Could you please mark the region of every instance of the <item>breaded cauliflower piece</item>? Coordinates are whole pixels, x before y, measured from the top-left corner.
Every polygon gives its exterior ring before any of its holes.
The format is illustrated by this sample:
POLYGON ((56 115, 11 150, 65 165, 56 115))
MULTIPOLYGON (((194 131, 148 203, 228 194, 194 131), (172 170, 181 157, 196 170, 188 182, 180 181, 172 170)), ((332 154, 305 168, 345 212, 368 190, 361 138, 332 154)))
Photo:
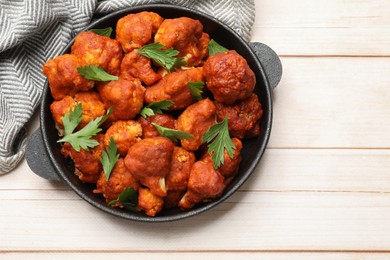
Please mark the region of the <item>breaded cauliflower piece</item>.
POLYGON ((175 147, 173 152, 172 159, 171 169, 165 178, 165 182, 167 187, 168 192, 166 197, 164 197, 164 207, 169 208, 177 206, 178 203, 186 191, 188 185, 188 181, 190 174, 191 169, 195 161, 195 156, 193 152, 186 151, 186 150, 180 147, 175 147))
POLYGON ((68 96, 74 97, 75 94, 80 91, 86 91, 94 87, 94 82, 86 79, 78 73, 77 69, 78 67, 87 65, 85 61, 74 55, 70 54, 64 54, 48 61, 44 64, 42 69, 43 73, 47 76, 51 93, 55 101, 56 100, 60 100, 65 97, 68 96))
POLYGON ((131 146, 125 158, 125 165, 133 176, 137 180, 143 185, 149 188, 152 193, 162 197, 166 196, 167 192, 165 181, 165 176, 170 172, 171 166, 171 162, 174 146, 170 139, 163 137, 154 137, 143 139, 132 146, 131 146))
POLYGON ((246 60, 234 50, 230 50, 230 51, 218 53, 209 57, 204 64, 203 68, 203 72, 207 86, 214 96, 214 99, 218 102, 228 104, 233 104, 234 102, 248 98, 253 92, 256 82, 255 74, 248 65, 246 60))
POLYGON ((246 138, 253 137, 259 135, 260 131, 260 120, 262 116, 263 112, 261 104, 258 99, 258 96, 253 92, 248 98, 237 102, 231 105, 227 105, 223 103, 215 102, 217 109, 217 117, 220 122, 226 117, 228 117, 229 132, 231 136, 239 138, 246 138))
POLYGON ((146 118, 142 117, 140 117, 136 120, 141 124, 143 132, 142 134, 142 138, 148 138, 160 136, 160 135, 156 128, 151 123, 155 123, 163 127, 174 129, 176 128, 176 121, 174 117, 170 115, 166 114, 156 114, 154 115, 146 118))
POLYGON ((201 161, 194 162, 194 165, 192 166, 188 182, 188 187, 187 191, 180 201, 178 205, 181 209, 187 210, 192 208, 195 204, 207 201, 211 199, 219 197, 222 193, 225 187, 224 178, 219 171, 215 170, 212 161, 201 161))
POLYGON ((108 73, 112 75, 120 75, 120 68, 123 56, 121 47, 118 41, 115 40, 108 37, 99 35, 89 31, 85 31, 87 32, 82 32, 76 36, 74 43, 71 48, 71 53, 85 61, 87 65, 93 65, 100 66, 108 73))
MULTIPOLYGON (((106 178, 105 173, 102 171, 98 180, 96 184, 96 188, 92 193, 102 194, 105 198, 106 202, 108 203, 114 200, 118 199, 118 197, 126 188, 130 187, 134 189, 134 190, 138 190, 140 185, 134 178, 125 166, 123 158, 119 158, 112 171, 107 182, 106 178)), ((113 206, 123 207, 119 202, 113 206)))
POLYGON ((118 20, 116 28, 116 38, 120 43, 125 53, 132 51, 132 50, 140 48, 151 41, 154 35, 164 19, 159 15, 157 13, 144 11, 139 13, 131 14, 126 15, 118 20))
POLYGON ((183 112, 177 119, 177 130, 184 131, 194 136, 194 139, 188 140, 182 138, 181 143, 183 148, 189 151, 194 151, 198 150, 202 143, 203 135, 210 127, 216 123, 216 108, 213 102, 208 99, 204 99, 187 107, 183 112))
POLYGON ((133 50, 125 55, 122 61, 121 68, 121 77, 129 79, 135 78, 141 80, 145 85, 150 85, 154 83, 162 78, 162 76, 154 71, 152 67, 150 59, 138 53, 137 51, 133 50))
MULTIPOLYGON (((242 157, 241 155, 241 151, 243 146, 241 140, 237 138, 232 138, 232 140, 236 148, 233 151, 233 158, 230 158, 225 148, 224 153, 224 163, 217 169, 225 179, 225 184, 229 183, 233 177, 237 174, 242 157)), ((213 163, 212 157, 212 153, 206 153, 202 159, 200 160, 205 161, 209 161, 213 163)))
POLYGON ((80 152, 78 152, 72 147, 70 143, 64 143, 63 148, 62 146, 61 152, 64 156, 72 159, 74 163, 75 169, 75 173, 81 181, 88 183, 96 183, 100 176, 102 170, 102 166, 100 160, 104 146, 104 134, 99 134, 91 138, 98 141, 99 145, 89 149, 89 151, 83 150, 85 149, 80 148, 80 152))
POLYGON ((98 91, 100 96, 104 103, 107 110, 112 107, 113 108, 113 112, 110 117, 110 120, 114 121, 121 120, 127 120, 135 118, 140 112, 143 105, 144 93, 145 89, 138 80, 128 80, 119 78, 119 80, 113 81, 106 83, 100 83, 98 86, 98 91))
POLYGON ((203 78, 202 73, 202 68, 193 68, 186 70, 181 70, 168 74, 155 84, 146 88, 145 95, 145 101, 147 104, 163 100, 171 100, 174 104, 168 109, 173 110, 179 110, 184 109, 188 106, 195 102, 190 90, 188 83, 193 82, 202 81, 203 78))
POLYGON ((163 198, 159 196, 154 194, 147 188, 140 188, 139 191, 137 208, 140 210, 145 212, 145 214, 152 217, 159 213, 163 208, 164 202, 163 198))
POLYGON ((111 138, 115 141, 117 148, 117 152, 122 156, 126 156, 128 151, 130 147, 136 143, 141 140, 142 134, 142 125, 137 122, 133 120, 120 120, 113 123, 107 130, 105 134, 104 143, 105 141, 105 146, 108 146, 111 138))
POLYGON ((172 47, 180 52, 179 57, 183 57, 187 64, 187 66, 197 66, 201 63, 202 59, 206 57, 208 48, 208 44, 210 40, 209 35, 203 32, 203 26, 199 20, 192 19, 188 17, 179 17, 181 18, 165 19, 160 26, 153 40, 162 44, 167 49, 172 47))

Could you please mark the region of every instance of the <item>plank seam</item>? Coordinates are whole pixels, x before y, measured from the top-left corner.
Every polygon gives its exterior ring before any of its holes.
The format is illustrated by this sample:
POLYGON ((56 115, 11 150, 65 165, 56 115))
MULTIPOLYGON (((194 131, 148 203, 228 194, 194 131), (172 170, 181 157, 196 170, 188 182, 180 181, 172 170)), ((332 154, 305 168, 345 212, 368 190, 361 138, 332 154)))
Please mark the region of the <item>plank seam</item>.
POLYGON ((78 249, 74 250, 60 249, 62 250, 56 249, 48 250, 42 249, 34 249, 30 250, 24 249, 16 249, 14 250, 0 250, 0 254, 21 253, 61 253, 65 254, 78 253, 82 254, 97 253, 149 253, 153 254, 170 253, 190 253, 188 254, 197 253, 262 253, 327 253, 353 253, 376 254, 381 254, 385 253, 390 254, 390 249, 380 249, 376 250, 364 249, 229 249, 227 250, 223 249, 189 250, 140 250, 118 249, 78 249))

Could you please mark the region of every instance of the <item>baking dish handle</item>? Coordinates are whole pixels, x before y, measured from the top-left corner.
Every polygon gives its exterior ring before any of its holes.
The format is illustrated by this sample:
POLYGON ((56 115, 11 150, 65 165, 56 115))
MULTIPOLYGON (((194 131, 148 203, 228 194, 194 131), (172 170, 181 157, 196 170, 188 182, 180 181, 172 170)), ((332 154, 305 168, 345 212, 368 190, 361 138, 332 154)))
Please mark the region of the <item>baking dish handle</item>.
POLYGON ((28 165, 33 172, 39 176, 48 180, 57 181, 62 180, 56 171, 50 160, 50 158, 46 150, 42 136, 41 128, 38 128, 32 135, 29 139, 27 143, 26 151, 25 155, 28 165))
POLYGON ((279 83, 281 79, 282 75, 282 64, 279 57, 278 56, 270 47, 262 43, 258 42, 250 42, 249 44, 251 48, 252 48, 259 60, 264 70, 269 82, 272 91, 279 83))

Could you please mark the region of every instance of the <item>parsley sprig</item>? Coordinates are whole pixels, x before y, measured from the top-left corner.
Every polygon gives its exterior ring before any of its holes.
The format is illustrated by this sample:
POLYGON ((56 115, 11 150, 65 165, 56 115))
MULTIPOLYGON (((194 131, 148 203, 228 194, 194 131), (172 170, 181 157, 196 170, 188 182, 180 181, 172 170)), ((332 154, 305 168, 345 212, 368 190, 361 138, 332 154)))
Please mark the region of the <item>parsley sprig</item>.
POLYGON ((119 202, 127 209, 131 211, 136 211, 136 209, 138 202, 138 192, 133 189, 134 188, 128 187, 118 196, 118 199, 113 200, 108 203, 108 206, 112 206, 117 203, 119 202))
POLYGON ((81 129, 75 132, 73 132, 81 121, 82 119, 82 104, 80 103, 74 107, 74 109, 70 110, 68 114, 67 112, 62 119, 64 126, 64 137, 56 142, 67 142, 71 144, 74 149, 79 153, 81 148, 88 151, 89 149, 94 147, 98 145, 98 141, 91 138, 101 131, 100 125, 104 123, 108 118, 113 111, 110 107, 105 116, 102 116, 90 121, 88 124, 81 129))
POLYGON ((109 146, 107 148, 106 146, 106 151, 102 151, 102 156, 100 159, 101 165, 102 163, 104 173, 107 181, 108 181, 111 173, 120 156, 117 152, 117 146, 113 138, 111 137, 109 142, 109 146))
POLYGON ((212 157, 214 164, 214 168, 219 168, 224 162, 224 153, 225 148, 230 158, 233 158, 234 154, 233 148, 234 149, 236 148, 230 136, 228 128, 228 118, 226 117, 222 122, 215 124, 209 128, 210 129, 206 132, 204 134, 202 142, 208 143, 208 152, 213 153, 212 157))
POLYGON ((170 106, 172 106, 174 103, 172 101, 168 100, 160 100, 162 101, 153 102, 142 108, 140 115, 145 118, 148 117, 152 116, 156 114, 161 114, 164 112, 161 110, 168 110, 170 106))
POLYGON ((186 64, 185 60, 181 57, 176 57, 180 52, 171 47, 172 48, 165 49, 161 49, 165 46, 160 43, 156 42, 157 43, 153 43, 146 45, 145 45, 140 49, 135 50, 140 54, 153 60, 160 65, 170 71, 174 70, 176 68, 186 65, 186 64))
POLYGON ((209 55, 210 56, 214 55, 215 54, 221 52, 225 52, 229 50, 227 49, 215 41, 216 40, 211 39, 208 45, 209 55))
POLYGON ((203 81, 197 81, 195 82, 188 82, 188 86, 190 90, 191 94, 193 97, 195 101, 199 101, 203 99, 202 95, 203 91, 204 83, 203 81))
POLYGON ((118 80, 118 76, 116 76, 109 74, 100 66, 91 65, 87 65, 87 66, 78 67, 77 70, 80 75, 89 80, 98 81, 105 81, 103 82, 118 80))
POLYGON ((173 129, 164 127, 157 124, 153 122, 152 125, 155 126, 160 135, 168 138, 175 142, 182 139, 185 139, 189 140, 194 139, 194 136, 193 136, 187 132, 173 129))
POLYGON ((96 34, 103 36, 110 37, 112 33, 113 30, 112 27, 108 27, 106 28, 96 28, 88 30, 96 34))

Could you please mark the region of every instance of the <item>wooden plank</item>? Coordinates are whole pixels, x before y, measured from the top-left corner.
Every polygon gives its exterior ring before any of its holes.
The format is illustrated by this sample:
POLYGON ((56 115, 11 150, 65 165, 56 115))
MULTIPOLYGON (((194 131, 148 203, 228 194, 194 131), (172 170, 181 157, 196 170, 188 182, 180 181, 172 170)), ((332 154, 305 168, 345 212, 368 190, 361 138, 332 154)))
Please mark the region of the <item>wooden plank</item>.
POLYGON ((293 2, 286 0, 256 0, 256 19, 254 24, 252 41, 259 41, 267 44, 281 55, 346 55, 369 56, 390 56, 390 7, 386 1, 376 0, 371 1, 351 0, 334 0, 330 1, 324 0, 312 1, 298 0, 293 2))
POLYGON ((390 254, 384 253, 375 253, 337 252, 332 253, 324 252, 317 253, 313 252, 304 252, 300 253, 292 252, 272 252, 268 253, 258 252, 194 252, 128 252, 111 252, 103 253, 94 251, 92 252, 79 252, 75 253, 71 252, 35 252, 34 251, 25 253, 21 252, 0 254, 0 258, 10 260, 14 259, 17 260, 26 258, 29 259, 49 260, 56 259, 87 259, 104 260, 108 259, 113 260, 122 260, 126 258, 142 259, 144 260, 165 259, 180 260, 184 258, 187 259, 224 259, 228 260, 243 259, 252 259, 256 260, 260 259, 275 260, 295 259, 304 260, 309 260, 313 259, 320 260, 327 260, 331 259, 336 260, 340 259, 349 260, 357 259, 362 260, 368 259, 373 260, 386 259, 390 257, 390 254))
POLYGON ((386 150, 324 150, 320 149, 316 150, 304 149, 268 149, 259 165, 253 175, 250 181, 245 184, 241 189, 251 191, 311 191, 324 192, 328 191, 347 192, 358 192, 381 193, 390 191, 390 181, 388 177, 388 169, 390 169, 390 151, 386 150))
POLYGON ((269 147, 278 148, 390 148, 390 139, 388 135, 390 131, 390 79, 388 75, 390 68, 390 58, 367 58, 363 59, 351 58, 283 58, 284 73, 281 83, 274 91, 274 122, 269 147))
MULTIPOLYGON (((201 251, 216 250, 220 251, 287 250, 310 250, 351 251, 355 250, 372 251, 388 250, 390 246, 390 193, 312 192, 249 192, 241 191, 214 209, 198 216, 181 221, 169 223, 157 223, 153 224, 129 222, 103 213, 81 200, 51 200, 46 199, 28 200, 17 200, 9 199, 1 200, 0 225, 0 250, 14 251, 27 250, 65 250, 69 251, 98 250, 119 250, 136 251, 159 250, 201 251)), ((40 191, 48 197, 52 196, 52 192, 40 191)))

